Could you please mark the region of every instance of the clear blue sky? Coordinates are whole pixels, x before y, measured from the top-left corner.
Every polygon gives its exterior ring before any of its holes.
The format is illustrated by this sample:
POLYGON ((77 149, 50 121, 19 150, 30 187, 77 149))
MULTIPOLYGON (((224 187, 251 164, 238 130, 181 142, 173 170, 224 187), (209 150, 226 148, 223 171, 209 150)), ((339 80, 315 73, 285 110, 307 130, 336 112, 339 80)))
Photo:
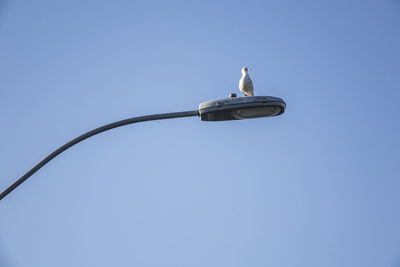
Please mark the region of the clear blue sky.
POLYGON ((287 103, 287 111, 281 117, 215 123, 189 118, 142 123, 116 129, 94 137, 68 150, 38 172, 0 203, 0 266, 11 267, 128 266, 230 266, 283 266, 325 267, 336 266, 391 267, 400 266, 400 119, 400 0, 368 1, 21 1, 1 0, 0 8, 0 188, 4 188, 60 145, 89 130, 107 123, 135 116, 196 109, 200 102, 228 96, 232 92, 240 93, 237 87, 241 67, 250 66, 256 94, 282 97, 287 103))

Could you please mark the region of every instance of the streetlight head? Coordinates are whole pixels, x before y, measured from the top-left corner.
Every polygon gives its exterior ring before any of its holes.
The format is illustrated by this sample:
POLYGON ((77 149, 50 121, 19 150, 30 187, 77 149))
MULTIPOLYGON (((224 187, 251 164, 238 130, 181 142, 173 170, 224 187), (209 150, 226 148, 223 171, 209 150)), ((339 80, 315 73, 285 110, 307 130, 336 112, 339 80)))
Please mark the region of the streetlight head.
POLYGON ((201 120, 206 121, 213 121, 234 120, 255 118, 276 116, 281 114, 285 111, 286 105, 282 99, 270 96, 253 96, 249 97, 234 97, 204 102, 199 105, 199 112, 201 120))

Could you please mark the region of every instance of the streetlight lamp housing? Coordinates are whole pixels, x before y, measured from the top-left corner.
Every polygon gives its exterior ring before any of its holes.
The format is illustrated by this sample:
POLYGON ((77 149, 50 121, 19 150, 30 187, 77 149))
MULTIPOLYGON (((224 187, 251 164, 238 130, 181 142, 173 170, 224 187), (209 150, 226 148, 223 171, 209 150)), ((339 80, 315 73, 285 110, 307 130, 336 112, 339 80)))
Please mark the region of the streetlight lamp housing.
POLYGON ((284 113, 286 106, 285 102, 280 98, 269 96, 260 96, 238 97, 232 96, 232 97, 204 102, 199 105, 199 114, 202 121, 213 121, 236 120, 253 118, 268 117, 276 116, 284 113))

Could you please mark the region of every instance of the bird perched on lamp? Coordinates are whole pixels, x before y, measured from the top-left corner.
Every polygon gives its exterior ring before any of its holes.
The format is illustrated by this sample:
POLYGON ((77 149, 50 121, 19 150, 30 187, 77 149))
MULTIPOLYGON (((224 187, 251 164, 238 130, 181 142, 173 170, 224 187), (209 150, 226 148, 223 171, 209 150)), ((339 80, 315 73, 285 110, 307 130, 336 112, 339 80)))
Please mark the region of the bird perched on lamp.
POLYGON ((243 67, 241 71, 242 72, 242 76, 240 80, 239 81, 239 88, 242 93, 246 96, 254 96, 253 89, 253 84, 248 73, 251 69, 247 67, 243 67))

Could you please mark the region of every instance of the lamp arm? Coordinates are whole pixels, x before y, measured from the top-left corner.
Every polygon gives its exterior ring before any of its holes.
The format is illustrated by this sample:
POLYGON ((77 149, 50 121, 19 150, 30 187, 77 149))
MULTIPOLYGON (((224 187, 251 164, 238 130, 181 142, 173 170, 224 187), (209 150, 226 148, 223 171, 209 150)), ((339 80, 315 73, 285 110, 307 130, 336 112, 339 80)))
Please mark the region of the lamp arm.
POLYGON ((198 116, 199 114, 198 110, 192 110, 194 111, 189 111, 157 114, 137 117, 122 120, 99 127, 83 134, 79 136, 60 147, 56 150, 50 154, 38 163, 21 177, 11 184, 5 190, 0 193, 0 200, 6 196, 26 180, 46 164, 60 154, 69 148, 78 143, 90 137, 105 131, 122 126, 126 125, 140 122, 156 120, 177 118, 194 116, 198 116))

